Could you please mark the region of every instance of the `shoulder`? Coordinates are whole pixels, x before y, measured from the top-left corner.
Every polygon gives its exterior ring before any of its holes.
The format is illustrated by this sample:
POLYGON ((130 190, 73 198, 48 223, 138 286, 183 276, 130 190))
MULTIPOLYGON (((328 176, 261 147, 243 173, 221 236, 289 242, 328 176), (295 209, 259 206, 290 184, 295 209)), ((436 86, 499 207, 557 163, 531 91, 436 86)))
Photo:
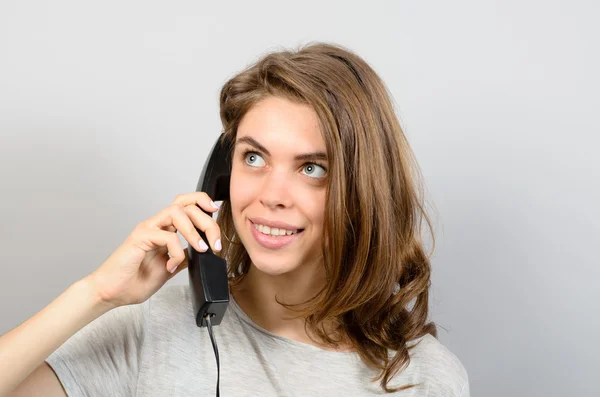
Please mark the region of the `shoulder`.
POLYGON ((464 397, 468 396, 468 375, 466 369, 458 357, 432 335, 426 334, 426 335, 408 343, 410 362, 407 371, 412 374, 414 379, 424 382, 428 391, 428 395, 432 396, 443 395, 460 396, 464 397))
POLYGON ((172 303, 189 301, 190 295, 189 286, 182 284, 166 284, 153 295, 150 300, 154 302, 174 302, 172 303))
POLYGON ((150 317, 159 317, 163 323, 165 318, 185 322, 191 318, 193 319, 192 312, 192 303, 189 286, 176 284, 168 284, 159 289, 147 302, 150 317))

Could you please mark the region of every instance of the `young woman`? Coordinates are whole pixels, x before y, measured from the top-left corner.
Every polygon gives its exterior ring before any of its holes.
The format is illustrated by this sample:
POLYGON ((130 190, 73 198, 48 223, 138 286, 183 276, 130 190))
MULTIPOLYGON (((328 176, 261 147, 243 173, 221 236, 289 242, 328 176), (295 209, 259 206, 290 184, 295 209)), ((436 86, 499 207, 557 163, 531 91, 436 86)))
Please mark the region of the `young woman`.
POLYGON ((123 244, 93 273, 73 285, 46 308, 0 339, 0 395, 29 396, 197 396, 214 394, 216 378, 215 360, 207 330, 195 326, 188 285, 161 288, 168 279, 187 267, 187 252, 179 242, 177 231, 199 252, 208 248, 195 229, 205 231, 210 248, 228 260, 231 301, 222 323, 214 329, 221 361, 220 389, 223 396, 333 396, 338 395, 371 396, 389 393, 400 396, 469 396, 468 376, 460 361, 436 339, 435 324, 427 322, 430 264, 420 236, 421 220, 426 219, 417 164, 395 115, 387 89, 374 71, 360 57, 336 45, 314 44, 296 51, 271 53, 227 82, 221 91, 220 108, 225 137, 232 145, 231 198, 220 207, 217 223, 199 208, 215 213, 219 207, 203 192, 179 195, 169 207, 139 224, 123 244))

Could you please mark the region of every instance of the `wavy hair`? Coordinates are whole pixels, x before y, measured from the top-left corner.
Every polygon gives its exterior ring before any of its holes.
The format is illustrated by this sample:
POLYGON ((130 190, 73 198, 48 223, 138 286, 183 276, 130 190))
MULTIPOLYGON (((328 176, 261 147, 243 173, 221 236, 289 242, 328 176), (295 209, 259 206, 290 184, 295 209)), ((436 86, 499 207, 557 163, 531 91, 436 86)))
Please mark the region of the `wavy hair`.
MULTIPOLYGON (((430 285, 430 262, 421 239, 422 218, 426 220, 435 246, 431 223, 425 211, 420 171, 413 153, 396 117, 390 95, 381 79, 365 61, 353 52, 340 46, 322 43, 314 43, 293 51, 284 50, 267 54, 225 83, 220 94, 220 114, 225 136, 233 144, 241 120, 253 105, 268 96, 277 96, 311 106, 317 114, 329 159, 329 173, 324 223, 323 256, 327 282, 319 292, 305 303, 301 314, 318 337, 331 347, 339 347, 341 343, 349 343, 368 367, 380 371, 374 378, 387 393, 416 386, 412 384, 391 389, 389 383, 395 374, 405 369, 410 361, 408 342, 429 333, 437 338, 436 324, 428 321, 428 292, 430 285)), ((240 283, 251 266, 251 259, 236 234, 229 203, 224 201, 217 220, 225 237, 221 254, 229 263, 228 272, 232 289, 240 283)))

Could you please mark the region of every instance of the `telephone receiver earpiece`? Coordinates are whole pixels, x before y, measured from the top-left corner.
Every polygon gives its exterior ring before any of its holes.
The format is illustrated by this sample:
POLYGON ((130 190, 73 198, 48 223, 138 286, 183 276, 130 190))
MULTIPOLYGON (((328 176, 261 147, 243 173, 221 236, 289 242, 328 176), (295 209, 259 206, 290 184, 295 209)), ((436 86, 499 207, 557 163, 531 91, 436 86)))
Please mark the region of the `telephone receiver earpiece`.
MULTIPOLYGON (((188 249, 189 259, 188 270, 190 287, 192 292, 193 308, 197 327, 207 327, 207 315, 212 325, 218 325, 222 320, 229 302, 229 291, 226 261, 218 256, 211 250, 210 245, 206 252, 199 252, 189 245, 188 249)), ((220 201, 229 200, 229 188, 231 171, 230 148, 225 135, 221 134, 212 148, 198 182, 196 190, 204 192, 214 201, 220 201)), ((203 240, 208 243, 204 232, 196 228, 203 240)), ((209 212, 203 210, 207 215, 212 216, 209 212)))

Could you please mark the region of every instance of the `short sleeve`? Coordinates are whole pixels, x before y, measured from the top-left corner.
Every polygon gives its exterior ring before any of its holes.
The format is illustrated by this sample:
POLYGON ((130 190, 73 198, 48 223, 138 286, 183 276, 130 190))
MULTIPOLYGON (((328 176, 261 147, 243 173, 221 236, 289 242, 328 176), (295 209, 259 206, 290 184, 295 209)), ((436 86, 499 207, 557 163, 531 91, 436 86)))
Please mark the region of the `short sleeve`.
POLYGON ((70 397, 135 396, 146 323, 147 321, 149 300, 141 304, 118 307, 106 313, 84 327, 75 334, 48 357, 46 361, 52 368, 70 397))
POLYGON ((470 392, 469 383, 468 379, 467 379, 464 384, 460 395, 459 397, 470 397, 470 392))

